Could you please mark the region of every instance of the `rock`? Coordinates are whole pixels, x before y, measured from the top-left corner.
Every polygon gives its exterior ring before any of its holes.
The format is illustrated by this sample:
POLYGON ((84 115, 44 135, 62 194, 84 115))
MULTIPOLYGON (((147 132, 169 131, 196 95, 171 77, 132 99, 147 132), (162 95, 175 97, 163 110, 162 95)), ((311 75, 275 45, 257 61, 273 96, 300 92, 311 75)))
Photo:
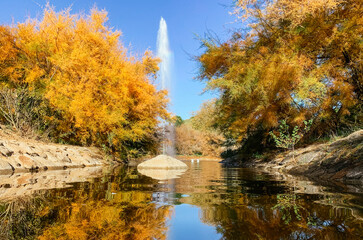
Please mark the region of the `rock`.
POLYGON ((295 150, 295 162, 292 158, 292 152, 286 154, 281 162, 277 157, 266 165, 272 167, 279 164, 283 172, 298 175, 302 175, 316 179, 325 180, 335 180, 342 181, 363 179, 363 130, 359 130, 344 138, 338 140, 330 144, 323 144, 308 146, 308 147, 295 150))
POLYGON ((0 171, 1 173, 5 173, 12 172, 13 170, 12 164, 11 166, 8 162, 2 161, 0 161, 0 171))
POLYGON ((22 166, 28 169, 34 168, 35 167, 35 163, 34 160, 29 157, 22 155, 18 157, 18 160, 21 165, 22 166))
POLYGON ((187 168, 188 168, 186 164, 172 157, 165 155, 160 155, 156 157, 149 160, 145 161, 137 166, 138 171, 142 174, 157 180, 167 180, 177 178, 185 172, 187 168))
POLYGON ((70 183, 87 181, 91 177, 98 177, 102 176, 103 166, 97 166, 97 167, 93 167, 78 169, 57 170, 51 171, 28 172, 18 173, 8 175, 2 174, 0 176, 0 201, 6 201, 14 199, 23 197, 30 196, 36 192, 46 189, 61 188, 68 187, 70 183))
POLYGON ((63 158, 62 156, 62 161, 67 163, 71 163, 72 162, 68 155, 69 154, 64 154, 63 158))
POLYGON ((362 177, 363 167, 359 167, 361 168, 356 168, 352 170, 346 174, 346 178, 351 179, 358 179, 362 177))
POLYGON ((3 139, 0 143, 0 174, 4 174, 10 172, 27 172, 30 170, 37 170, 58 169, 91 166, 99 166, 105 164, 103 156, 98 149, 67 145, 68 146, 57 144, 49 144, 42 142, 33 140, 21 139, 14 140, 12 139, 3 139))
POLYGON ((318 151, 314 151, 312 152, 308 152, 299 156, 296 157, 298 163, 301 164, 307 164, 317 158, 320 158, 324 156, 326 154, 318 151))
POLYGON ((146 168, 141 168, 137 170, 144 175, 152 178, 158 180, 168 180, 178 178, 183 174, 185 173, 186 169, 187 168, 181 169, 164 169, 146 168))
POLYGON ((186 164, 181 161, 169 156, 165 155, 158 155, 157 157, 153 158, 142 163, 138 165, 138 169, 148 168, 161 169, 184 169, 188 168, 186 164))
POLYGON ((33 157, 35 157, 39 156, 39 154, 35 152, 29 152, 31 153, 27 152, 25 153, 33 157))
POLYGON ((0 151, 2 155, 6 157, 9 157, 15 152, 10 150, 4 146, 0 146, 0 151))
POLYGON ((363 141, 363 130, 359 130, 342 139, 336 141, 329 145, 332 147, 339 147, 344 145, 360 143, 363 141))

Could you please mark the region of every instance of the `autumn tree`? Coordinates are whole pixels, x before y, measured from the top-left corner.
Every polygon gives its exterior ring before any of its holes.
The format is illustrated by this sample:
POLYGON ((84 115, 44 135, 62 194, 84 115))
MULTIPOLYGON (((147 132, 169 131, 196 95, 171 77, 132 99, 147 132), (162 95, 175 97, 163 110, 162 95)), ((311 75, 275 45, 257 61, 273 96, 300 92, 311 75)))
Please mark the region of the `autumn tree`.
POLYGON ((214 132, 219 133, 219 132, 216 125, 216 119, 218 114, 217 109, 217 101, 216 99, 212 99, 203 103, 198 111, 194 112, 190 120, 191 125, 196 129, 201 131, 208 132, 214 132))
POLYGON ((215 98, 202 104, 199 111, 195 112, 190 119, 183 121, 181 125, 176 125, 175 131, 176 149, 178 154, 183 155, 200 155, 207 156, 220 157, 220 155, 226 148, 222 146, 225 140, 223 136, 220 131, 216 128, 215 123, 216 107, 216 103, 215 98))
POLYGON ((286 119, 293 125, 301 125, 306 119, 314 119, 313 131, 322 133, 329 129, 333 131, 345 124, 350 117, 355 116, 354 125, 362 119, 362 51, 363 16, 361 2, 356 0, 316 0, 312 1, 292 0, 237 0, 234 14, 243 21, 244 30, 236 30, 228 41, 222 42, 210 38, 203 41, 205 52, 196 59, 200 62, 200 71, 199 78, 206 81, 207 90, 218 90, 220 94, 218 109, 218 123, 225 132, 240 142, 257 132, 263 132, 266 138, 270 130, 276 128, 280 120, 286 119))
POLYGON ((123 153, 134 146, 144 147, 153 139, 160 118, 165 118, 169 115, 166 110, 167 100, 165 91, 158 91, 152 83, 158 70, 159 60, 153 57, 151 52, 147 51, 140 57, 136 57, 130 54, 120 41, 121 32, 112 30, 107 23, 107 11, 92 9, 89 15, 79 14, 71 14, 69 9, 56 13, 52 7, 46 6, 42 19, 31 19, 13 26, 0 26, 0 77, 4 86, 12 88, 26 87, 28 91, 41 97, 46 105, 50 107, 52 111, 45 113, 43 120, 51 122, 56 126, 53 137, 59 141, 78 144, 102 146, 114 152, 123 153))
POLYGON ((184 122, 185 121, 181 118, 183 117, 177 116, 175 116, 174 121, 174 125, 177 127, 183 124, 184 122))

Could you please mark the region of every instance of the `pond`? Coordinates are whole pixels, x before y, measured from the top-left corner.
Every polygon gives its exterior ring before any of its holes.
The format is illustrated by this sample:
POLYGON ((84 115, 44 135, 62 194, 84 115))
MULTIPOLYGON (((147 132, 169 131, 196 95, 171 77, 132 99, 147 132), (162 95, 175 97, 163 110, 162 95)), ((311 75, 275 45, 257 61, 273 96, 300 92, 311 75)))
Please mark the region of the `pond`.
POLYGON ((210 161, 186 162, 189 168, 186 172, 175 174, 179 177, 172 179, 173 173, 147 173, 141 174, 133 167, 71 169, 67 170, 0 176, 0 208, 1 220, 0 239, 189 239, 350 239, 363 239, 363 194, 353 191, 342 193, 343 185, 338 190, 334 187, 322 187, 307 181, 285 176, 265 173, 251 169, 236 168, 230 169, 222 168, 218 162, 210 161))

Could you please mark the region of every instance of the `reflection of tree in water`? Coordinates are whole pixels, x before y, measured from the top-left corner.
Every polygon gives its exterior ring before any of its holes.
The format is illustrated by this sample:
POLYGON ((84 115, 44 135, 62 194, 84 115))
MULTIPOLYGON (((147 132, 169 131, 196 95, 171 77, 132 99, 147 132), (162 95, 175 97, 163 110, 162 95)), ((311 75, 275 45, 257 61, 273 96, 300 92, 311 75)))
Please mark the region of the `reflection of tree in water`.
POLYGON ((0 239, 31 239, 35 236, 40 234, 42 229, 46 224, 42 215, 42 211, 44 202, 43 196, 39 195, 32 197, 27 197, 21 198, 5 203, 0 204, 0 239))
POLYGON ((38 238, 43 239, 105 239, 165 239, 167 230, 166 221, 170 213, 170 208, 167 206, 158 207, 154 204, 129 203, 125 205, 121 203, 102 201, 92 201, 79 202, 74 203, 66 209, 64 209, 63 218, 66 220, 58 222, 44 231, 43 235, 38 238))
POLYGON ((281 217, 285 224, 287 224, 292 220, 293 216, 298 220, 301 220, 302 218, 301 214, 301 210, 306 210, 300 206, 297 202, 298 195, 294 194, 277 194, 277 204, 271 209, 278 209, 281 215, 281 217), (291 214, 293 211, 294 215, 291 214))
MULTIPOLYGON (((239 198, 231 202, 240 204, 230 204, 231 200, 226 201, 222 203, 224 199, 218 199, 202 201, 198 195, 199 202, 204 202, 201 207, 202 211, 202 221, 208 224, 216 226, 217 231, 223 235, 223 239, 361 239, 363 236, 363 226, 361 221, 357 220, 352 216, 350 211, 343 209, 332 211, 332 207, 322 205, 301 199, 295 199, 291 196, 287 197, 280 197, 279 201, 276 196, 248 196, 243 194, 229 196, 232 198, 239 198)), ((222 195, 225 200, 227 197, 222 195)))
POLYGON ((220 169, 216 170, 211 163, 205 163, 201 162, 197 173, 191 171, 187 172, 188 178, 175 179, 176 185, 173 181, 166 181, 162 184, 155 180, 138 174, 135 168, 124 168, 118 169, 100 178, 95 178, 87 182, 74 183, 72 188, 51 190, 40 193, 37 197, 21 199, 4 204, 0 204, 1 227, 0 232, 0 239, 165 239, 166 235, 168 218, 172 210, 171 204, 184 203, 202 208, 201 217, 203 222, 216 227, 225 239, 363 239, 363 221, 356 218, 348 208, 335 208, 336 201, 330 195, 304 194, 298 194, 291 190, 287 185, 271 180, 268 176, 247 170, 235 169, 226 170, 224 176, 216 175, 221 173, 220 169), (202 172, 203 166, 209 166, 210 170, 202 172), (321 203, 326 202, 332 205, 321 203))
POLYGON ((167 220, 171 213, 171 207, 166 205, 162 206, 148 203, 152 197, 153 183, 150 179, 135 175, 134 169, 126 169, 122 168, 115 174, 106 175, 102 178, 94 179, 90 182, 78 183, 72 189, 57 189, 44 192, 40 197, 30 198, 26 201, 19 199, 0 205, 0 212, 2 219, 0 239, 84 239, 166 239, 167 220))
POLYGON ((355 217, 350 209, 346 208, 337 208, 319 203, 323 197, 322 195, 295 194, 293 190, 287 186, 276 181, 270 181, 268 176, 241 169, 226 169, 224 172, 225 185, 211 189, 213 191, 206 193, 193 193, 187 198, 182 199, 184 202, 195 205, 200 207, 202 212, 201 217, 203 222, 207 224, 216 226, 217 231, 223 235, 223 239, 363 239, 363 221, 355 217))

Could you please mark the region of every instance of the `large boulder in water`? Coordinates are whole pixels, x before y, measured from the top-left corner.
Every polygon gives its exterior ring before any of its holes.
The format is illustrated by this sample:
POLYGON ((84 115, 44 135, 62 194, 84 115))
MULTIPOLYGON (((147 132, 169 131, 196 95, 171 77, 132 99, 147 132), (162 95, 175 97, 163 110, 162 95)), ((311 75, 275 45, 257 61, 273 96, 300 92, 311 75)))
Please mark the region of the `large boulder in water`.
POLYGON ((168 180, 178 178, 182 175, 184 174, 187 169, 186 168, 180 169, 165 169, 147 168, 138 168, 139 173, 141 173, 141 174, 152 178, 158 180, 168 180))
POLYGON ((153 158, 142 163, 138 165, 137 169, 184 169, 188 168, 186 164, 172 157, 165 155, 158 155, 157 157, 153 158))

